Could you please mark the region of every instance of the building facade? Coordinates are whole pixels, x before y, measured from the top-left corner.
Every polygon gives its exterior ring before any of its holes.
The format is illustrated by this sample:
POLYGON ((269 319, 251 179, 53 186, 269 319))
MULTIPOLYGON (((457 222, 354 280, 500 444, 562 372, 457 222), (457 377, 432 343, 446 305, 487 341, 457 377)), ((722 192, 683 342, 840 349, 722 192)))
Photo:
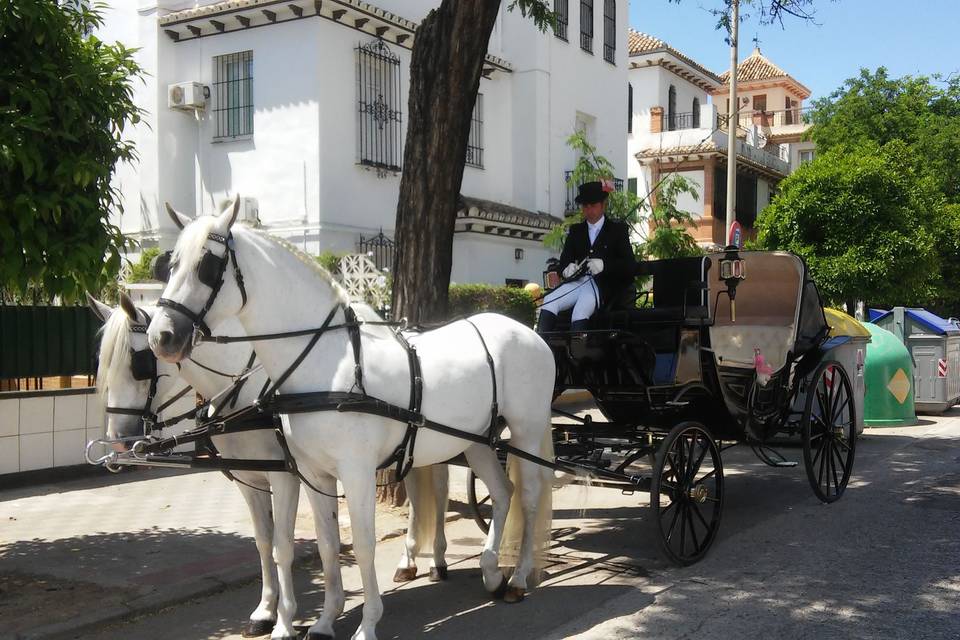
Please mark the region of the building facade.
MULTIPOLYGON (((628 186, 641 196, 655 202, 657 185, 674 175, 682 177, 695 189, 695 194, 682 194, 677 203, 678 208, 692 213, 697 222, 691 233, 702 247, 716 247, 726 245, 726 202, 728 137, 726 104, 722 98, 728 91, 726 76, 715 74, 660 39, 630 29, 628 36, 630 115, 628 141, 628 186), (717 112, 721 102, 724 111, 717 112)), ((741 63, 737 79, 745 84, 741 96, 747 97, 738 118, 737 137, 736 217, 750 236, 757 215, 770 201, 778 183, 798 164, 802 148, 810 143, 800 142, 807 125, 802 124, 802 100, 810 94, 792 78, 771 75, 782 71, 764 58, 764 65, 751 56, 741 63), (766 114, 762 93, 769 90, 771 101, 779 97, 790 108, 779 114, 766 114), (790 87, 775 95, 769 87, 790 87), (751 109, 755 106, 764 108, 756 116, 751 109)))
MULTIPOLYGON (((356 0, 236 0, 216 2, 139 0, 114 3, 108 14, 104 36, 138 48, 137 59, 149 74, 135 89, 137 102, 148 115, 133 131, 140 162, 119 168, 117 179, 124 203, 120 229, 148 246, 170 247, 177 231, 163 212, 164 200, 186 213, 210 214, 235 193, 241 195, 243 216, 310 252, 356 252, 375 237, 390 239, 393 234, 408 119, 409 61, 417 25, 438 0, 377 0, 375 5, 356 0)), ((555 32, 540 33, 531 20, 502 7, 490 40, 470 135, 454 249, 453 281, 499 284, 538 280, 550 251, 542 244, 543 235, 564 216, 568 194, 565 176, 576 160, 565 139, 579 126, 624 177, 626 173, 626 103, 622 95, 627 83, 627 0, 556 1, 556 8, 566 19, 555 32)))

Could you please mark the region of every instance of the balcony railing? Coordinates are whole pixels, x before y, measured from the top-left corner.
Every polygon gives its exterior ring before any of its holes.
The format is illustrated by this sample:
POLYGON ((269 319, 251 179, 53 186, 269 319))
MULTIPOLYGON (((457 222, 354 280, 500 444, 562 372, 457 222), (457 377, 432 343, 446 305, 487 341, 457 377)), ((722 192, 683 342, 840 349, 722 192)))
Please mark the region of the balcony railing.
MULTIPOLYGON (((811 124, 812 108, 796 109, 773 111, 751 111, 741 112, 738 116, 738 126, 747 127, 754 124, 758 126, 767 128, 811 124)), ((718 114, 718 127, 727 128, 728 114, 718 114)))
MULTIPOLYGON (((569 214, 578 210, 579 206, 574 200, 578 192, 578 185, 574 185, 570 183, 570 179, 573 173, 572 171, 564 171, 564 181, 567 186, 566 195, 565 212, 569 214)), ((624 187, 624 180, 617 178, 613 179, 615 191, 622 192, 624 187)))
POLYGON ((686 113, 663 114, 661 122, 661 131, 669 131, 700 128, 700 114, 696 112, 684 112, 686 113))

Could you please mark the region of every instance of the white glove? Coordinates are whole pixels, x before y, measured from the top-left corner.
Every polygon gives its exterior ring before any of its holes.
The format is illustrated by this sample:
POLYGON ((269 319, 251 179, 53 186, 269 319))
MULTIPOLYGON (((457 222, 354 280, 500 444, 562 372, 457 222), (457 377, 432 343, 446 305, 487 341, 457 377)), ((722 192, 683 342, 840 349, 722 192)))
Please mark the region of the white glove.
POLYGON ((579 263, 571 263, 566 267, 565 267, 562 273, 563 278, 568 279, 576 273, 579 268, 579 263))
POLYGON ((602 259, 587 259, 587 266, 589 273, 595 276, 603 271, 604 265, 602 259))

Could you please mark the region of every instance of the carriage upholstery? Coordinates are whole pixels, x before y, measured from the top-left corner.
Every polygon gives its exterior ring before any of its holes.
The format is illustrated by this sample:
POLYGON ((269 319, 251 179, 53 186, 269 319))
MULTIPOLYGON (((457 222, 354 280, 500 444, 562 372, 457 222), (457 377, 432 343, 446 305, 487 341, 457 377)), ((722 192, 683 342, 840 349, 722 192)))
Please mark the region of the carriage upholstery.
MULTIPOLYGON (((713 325, 710 329, 711 346, 720 365, 754 369, 755 349, 759 349, 766 363, 778 372, 786 363, 788 354, 795 348, 804 275, 803 262, 794 255, 774 252, 742 252, 741 257, 745 260, 746 278, 737 286, 736 301, 736 321, 731 320, 730 301, 726 295, 719 296, 713 325)), ((723 283, 715 281, 710 286, 723 289, 723 283)), ((723 254, 715 254, 714 259, 719 260, 723 254)))

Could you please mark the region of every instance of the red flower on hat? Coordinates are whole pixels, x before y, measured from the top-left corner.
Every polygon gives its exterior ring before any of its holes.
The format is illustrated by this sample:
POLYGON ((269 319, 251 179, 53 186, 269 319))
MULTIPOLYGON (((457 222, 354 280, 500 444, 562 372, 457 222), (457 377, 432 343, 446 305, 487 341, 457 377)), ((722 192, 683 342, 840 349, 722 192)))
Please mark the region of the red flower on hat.
POLYGON ((602 190, 607 193, 612 193, 615 189, 613 180, 605 179, 600 181, 601 182, 602 190))

